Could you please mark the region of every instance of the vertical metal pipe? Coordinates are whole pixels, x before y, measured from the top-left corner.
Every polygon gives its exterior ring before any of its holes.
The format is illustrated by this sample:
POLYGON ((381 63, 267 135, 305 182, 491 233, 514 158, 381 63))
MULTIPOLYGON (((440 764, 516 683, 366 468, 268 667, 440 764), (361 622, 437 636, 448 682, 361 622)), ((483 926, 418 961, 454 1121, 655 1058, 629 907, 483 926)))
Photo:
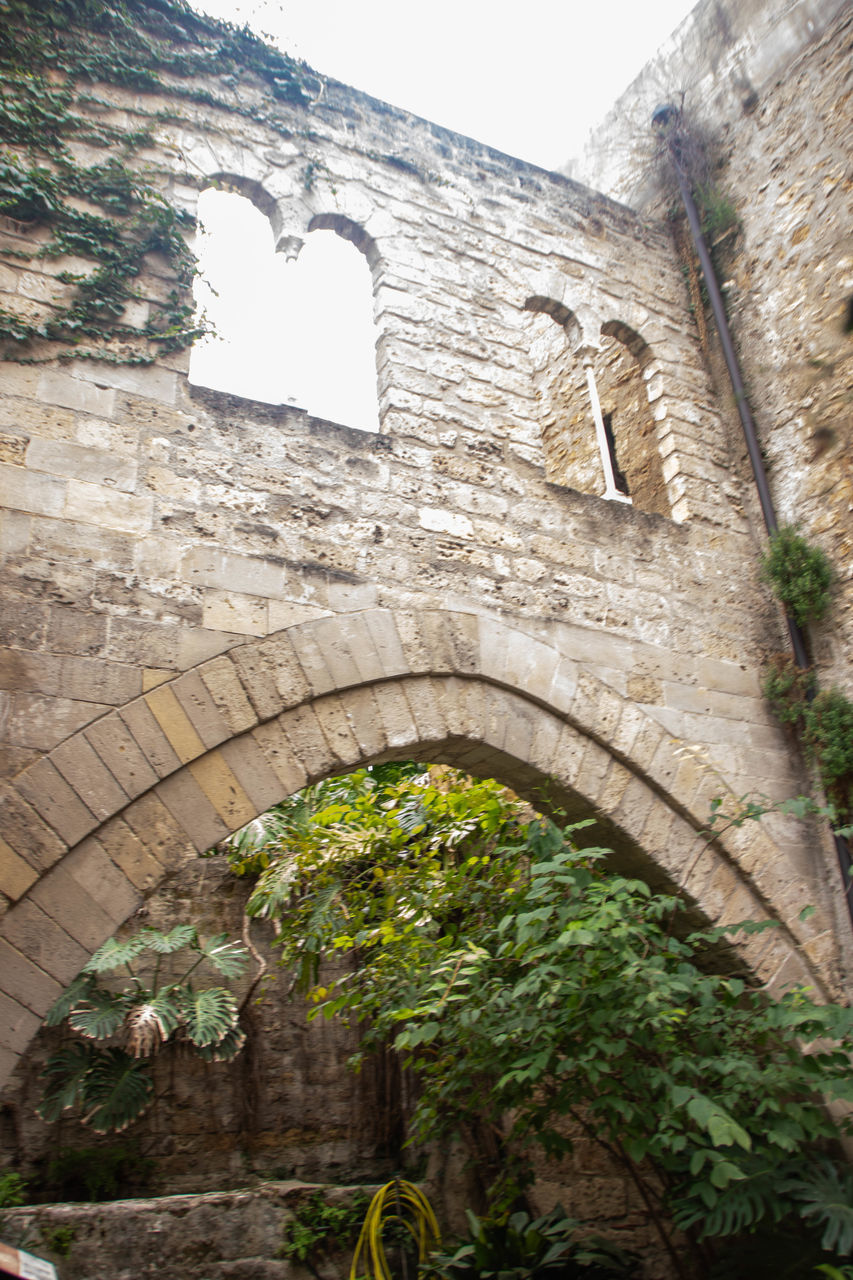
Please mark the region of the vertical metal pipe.
MULTIPOLYGON (((764 519, 768 534, 776 532, 778 524, 753 417, 748 403, 716 273, 701 227, 701 221, 688 176, 681 162, 680 137, 675 123, 679 115, 677 108, 667 105, 656 109, 652 119, 653 125, 667 127, 667 145, 700 264, 743 430, 764 519)), ((849 915, 853 924, 853 861, 847 842, 833 831, 833 837, 849 915)), ((798 624, 785 612, 795 663, 799 669, 808 669, 809 663, 804 635, 798 624)))

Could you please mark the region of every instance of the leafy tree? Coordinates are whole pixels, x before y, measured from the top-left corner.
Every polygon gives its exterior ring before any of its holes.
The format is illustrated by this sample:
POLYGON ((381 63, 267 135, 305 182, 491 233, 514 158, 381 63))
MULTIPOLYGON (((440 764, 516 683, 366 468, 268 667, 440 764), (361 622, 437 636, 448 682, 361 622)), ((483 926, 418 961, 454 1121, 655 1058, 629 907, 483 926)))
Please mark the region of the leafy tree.
MULTIPOLYGON (((825 1098, 853 1099, 848 1053, 853 1017, 847 1008, 816 1004, 803 989, 772 999, 742 975, 716 972, 722 947, 732 933, 765 928, 752 924, 689 932, 683 902, 606 869, 607 850, 575 848, 578 830, 531 817, 517 799, 496 786, 444 773, 384 776, 364 771, 310 793, 275 819, 283 824, 273 840, 235 856, 237 865, 264 864, 249 909, 275 918, 284 957, 319 1013, 362 1021, 365 1052, 391 1042, 401 1052, 420 1082, 411 1132, 424 1139, 454 1132, 502 1134, 521 1159, 536 1149, 559 1158, 572 1149, 572 1129, 603 1145, 631 1176, 682 1275, 687 1274, 672 1242, 671 1217, 695 1242, 690 1275, 705 1274, 708 1240, 799 1214, 821 1221, 826 1247, 850 1251, 849 1210, 824 1167, 809 1162, 839 1131, 824 1109, 825 1098), (336 953, 351 953, 354 966, 328 986, 319 985, 318 959, 336 953)), ((530 1172, 516 1164, 512 1171, 522 1185, 530 1172)))
POLYGON ((166 934, 148 927, 127 938, 113 938, 101 947, 49 1011, 46 1021, 51 1027, 64 1023, 80 1037, 50 1056, 43 1073, 48 1082, 38 1112, 48 1122, 56 1121, 65 1110, 77 1108, 81 1121, 100 1133, 123 1131, 153 1101, 154 1086, 149 1063, 166 1043, 181 1039, 206 1061, 228 1061, 239 1052, 246 1038, 238 1023, 239 1009, 233 993, 221 985, 199 984, 198 977, 203 965, 227 978, 235 978, 245 970, 249 958, 244 948, 221 934, 202 942, 194 926, 182 923, 166 934))

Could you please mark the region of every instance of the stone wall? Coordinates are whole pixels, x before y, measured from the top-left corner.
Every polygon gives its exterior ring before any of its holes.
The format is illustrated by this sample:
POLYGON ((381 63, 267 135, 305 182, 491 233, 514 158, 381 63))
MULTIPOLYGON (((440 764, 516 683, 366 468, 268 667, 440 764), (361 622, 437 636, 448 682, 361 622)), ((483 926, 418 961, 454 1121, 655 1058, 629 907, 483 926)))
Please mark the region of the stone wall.
MULTIPOLYGON (((744 954, 768 983, 802 977, 832 991, 844 980, 834 869, 814 834, 787 820, 732 831, 708 846, 701 835, 712 797, 758 791, 779 799, 806 786, 799 762, 759 696, 760 664, 781 642, 780 616, 758 579, 755 544, 667 228, 575 183, 508 158, 329 81, 307 107, 278 102, 249 74, 200 84, 208 103, 169 93, 101 86, 79 106, 118 128, 148 127, 153 141, 140 158, 173 202, 194 213, 199 191, 216 182, 247 193, 271 219, 281 249, 291 251, 312 227, 331 227, 363 250, 373 271, 381 432, 376 436, 188 385, 185 356, 169 355, 142 369, 41 348, 42 364, 7 362, 0 399, 3 586, 9 606, 3 659, 5 760, 0 1076, 7 1076, 59 989, 164 874, 308 781, 382 757, 434 759, 500 777, 528 796, 549 784, 570 813, 595 812, 623 860, 682 890, 714 921, 755 914, 780 920, 780 933, 744 954), (604 500, 591 470, 554 484, 545 468, 543 364, 535 342, 543 324, 600 372, 617 429, 636 415, 639 381, 604 374, 610 337, 639 360, 645 402, 639 434, 660 460, 652 511, 604 500), (798 919, 804 902, 818 906, 809 922, 798 919)), ((8 221, 2 229, 4 307, 50 307, 62 261, 24 271, 17 253, 33 233, 8 221)), ((155 254, 139 281, 139 305, 156 306, 171 282, 155 254)), ((565 409, 577 436, 585 409, 565 409)))
MULTIPOLYGON (((853 95, 853 29, 849 4, 799 2, 794 4, 700 4, 592 134, 586 155, 573 171, 637 207, 661 210, 673 197, 651 145, 649 121, 655 104, 684 97, 684 113, 708 143, 714 185, 734 206, 739 226, 716 247, 727 306, 766 460, 772 492, 781 522, 797 522, 828 553, 838 574, 833 606, 824 623, 812 632, 813 651, 824 679, 850 690, 853 646, 853 512, 849 444, 853 414, 853 340, 849 318, 853 286, 853 242, 849 148, 853 95)), ((728 392, 723 368, 717 378, 722 402, 728 392)))

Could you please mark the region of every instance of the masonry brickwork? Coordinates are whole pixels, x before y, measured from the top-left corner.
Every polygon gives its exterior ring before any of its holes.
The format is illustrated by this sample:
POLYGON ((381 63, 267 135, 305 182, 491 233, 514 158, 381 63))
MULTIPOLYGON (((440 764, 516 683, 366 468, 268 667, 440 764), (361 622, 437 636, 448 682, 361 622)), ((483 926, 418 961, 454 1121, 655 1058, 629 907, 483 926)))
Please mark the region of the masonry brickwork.
MULTIPOLYGON (((815 832, 778 816, 707 842, 702 835, 713 796, 757 791, 779 800, 808 785, 796 756, 759 695, 761 663, 784 642, 780 615, 759 580, 754 520, 667 227, 565 178, 509 158, 329 81, 308 108, 271 102, 249 73, 237 84, 211 79, 207 106, 174 95, 101 86, 100 120, 154 134, 143 160, 172 201, 194 214, 200 190, 217 183, 249 195, 270 218, 280 247, 290 252, 316 227, 332 228, 363 251, 373 272, 381 433, 375 435, 189 385, 183 355, 143 368, 89 361, 5 364, 0 398, 3 578, 8 623, 2 657, 5 767, 0 936, 0 1078, 10 1073, 58 991, 166 873, 307 782, 376 759, 421 757, 495 775, 535 800, 545 787, 570 813, 596 813, 623 863, 684 890, 708 919, 775 918, 781 929, 744 943, 745 958, 768 983, 805 979, 827 992, 844 985, 846 943, 831 857, 815 832), (597 375, 615 430, 639 495, 636 505, 605 499, 585 370, 597 375), (553 449, 564 405, 573 448, 553 449)), ((31 232, 8 222, 2 227, 4 307, 48 310, 62 288, 59 262, 24 272, 15 253, 31 232)), ((139 308, 157 306, 170 282, 155 256, 139 286, 139 308)))
MULTIPOLYGON (((797 524, 829 555, 837 574, 832 610, 812 634, 813 652, 823 680, 853 691, 853 473, 849 454, 853 431, 853 337, 849 326, 853 291, 853 185, 849 144, 853 96, 853 15, 848 4, 836 0, 745 3, 700 3, 591 135, 585 155, 571 170, 593 185, 654 216, 664 213, 674 196, 652 142, 651 113, 661 101, 675 100, 708 144, 713 184, 736 211, 737 226, 715 246, 729 315, 780 521, 797 524)), ((716 378, 723 410, 730 394, 721 362, 716 378)), ((733 424, 733 451, 743 453, 733 424)))

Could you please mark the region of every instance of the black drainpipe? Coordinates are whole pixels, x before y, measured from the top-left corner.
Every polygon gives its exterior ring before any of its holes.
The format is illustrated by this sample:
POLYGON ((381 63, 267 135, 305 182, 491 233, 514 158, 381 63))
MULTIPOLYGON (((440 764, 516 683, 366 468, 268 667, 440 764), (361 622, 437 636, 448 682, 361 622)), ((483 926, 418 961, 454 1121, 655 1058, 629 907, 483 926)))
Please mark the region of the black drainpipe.
MULTIPOLYGON (((652 116, 652 126, 664 134, 701 268, 744 434, 766 528, 769 536, 777 531, 778 523, 768 483, 754 421, 748 403, 716 273, 701 227, 701 220, 693 197, 691 184, 683 163, 685 137, 678 128, 680 110, 670 103, 657 106, 652 116)), ((853 923, 853 860, 847 842, 833 831, 834 840, 848 913, 853 923)), ((786 612, 786 618, 795 664, 801 670, 808 669, 809 663, 804 635, 800 627, 786 612)), ((809 696, 814 696, 813 686, 809 696)))

